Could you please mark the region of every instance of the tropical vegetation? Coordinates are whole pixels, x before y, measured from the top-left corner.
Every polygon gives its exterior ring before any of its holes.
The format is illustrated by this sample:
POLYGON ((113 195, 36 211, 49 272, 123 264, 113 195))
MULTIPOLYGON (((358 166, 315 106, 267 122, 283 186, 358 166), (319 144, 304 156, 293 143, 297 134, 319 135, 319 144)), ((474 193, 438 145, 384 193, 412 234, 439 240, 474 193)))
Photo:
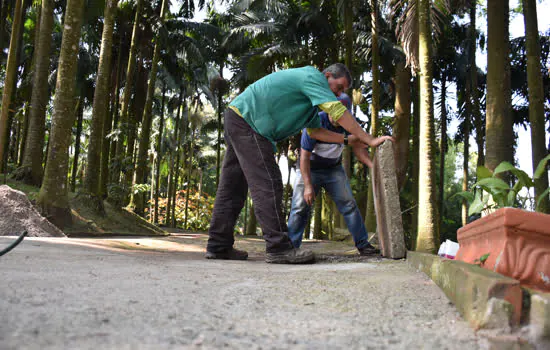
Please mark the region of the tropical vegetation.
MULTIPOLYGON (((486 184, 482 173, 511 190, 518 181, 513 177, 519 158, 529 158, 533 169, 547 157, 550 108, 550 28, 537 27, 537 8, 548 1, 523 0, 510 2, 497 0, 150 0, 1 0, 0 5, 0 86, 2 97, 0 120, 0 172, 20 182, 40 188, 35 203, 46 217, 60 227, 71 226, 71 204, 75 200, 102 215, 107 200, 117 208, 126 207, 158 225, 193 230, 207 230, 224 152, 222 113, 230 100, 254 81, 276 70, 311 65, 321 70, 335 62, 343 62, 352 70, 354 111, 366 130, 376 135, 395 135, 396 172, 408 248, 435 252, 441 239, 456 238, 456 229, 468 222, 468 200, 449 199, 456 193, 486 184), (532 154, 516 154, 518 127, 530 128, 532 154), (525 34, 509 39, 510 17, 523 16, 525 34), (478 66, 481 54, 486 55, 486 66, 478 66)), ((346 151, 343 162, 370 232, 376 231, 370 173, 346 151)), ((346 226, 328 195, 318 195, 306 237, 336 238, 346 226)), ((295 164, 299 138, 294 137, 278 144, 278 155, 285 178, 285 214, 292 198, 291 169, 295 164)), ((550 213, 547 162, 530 185, 538 211, 550 213)), ((260 234, 251 200, 247 200, 235 231, 242 234, 260 234)), ((530 206, 515 199, 515 206, 530 206)))

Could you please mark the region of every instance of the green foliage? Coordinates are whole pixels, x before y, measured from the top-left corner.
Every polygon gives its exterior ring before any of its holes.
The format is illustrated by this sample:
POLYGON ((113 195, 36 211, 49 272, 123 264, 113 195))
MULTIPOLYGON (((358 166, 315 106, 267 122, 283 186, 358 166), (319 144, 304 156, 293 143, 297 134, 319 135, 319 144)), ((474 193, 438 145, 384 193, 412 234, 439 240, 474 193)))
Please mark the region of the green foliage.
POLYGON ((136 194, 148 192, 152 189, 151 188, 150 184, 134 184, 132 187, 132 192, 134 195, 136 194))
MULTIPOLYGON (((194 231, 205 231, 208 229, 212 215, 215 197, 209 195, 203 192, 200 192, 195 189, 190 189, 189 199, 187 211, 187 227, 183 228, 194 231)), ((186 210, 185 210, 187 190, 181 190, 177 192, 175 212, 176 226, 183 227, 185 220, 186 210)), ((165 222, 167 202, 168 198, 159 198, 159 222, 165 222)), ((149 217, 154 208, 154 201, 150 201, 151 212, 146 208, 146 216, 149 217)))
MULTIPOLYGON (((515 207, 513 206, 525 207, 525 204, 520 195, 520 191, 524 188, 528 189, 534 187, 534 181, 541 177, 545 173, 547 163, 550 159, 550 154, 540 161, 532 179, 528 174, 505 161, 501 163, 495 168, 494 172, 483 166, 478 167, 477 172, 478 181, 473 185, 470 191, 456 193, 452 198, 457 196, 467 200, 470 204, 468 215, 478 214, 488 209, 493 209, 505 207, 515 207), (517 180, 513 183, 507 183, 498 176, 504 173, 511 173, 517 180)), ((538 198, 535 209, 538 209, 541 199, 548 195, 550 189, 546 189, 538 198)))

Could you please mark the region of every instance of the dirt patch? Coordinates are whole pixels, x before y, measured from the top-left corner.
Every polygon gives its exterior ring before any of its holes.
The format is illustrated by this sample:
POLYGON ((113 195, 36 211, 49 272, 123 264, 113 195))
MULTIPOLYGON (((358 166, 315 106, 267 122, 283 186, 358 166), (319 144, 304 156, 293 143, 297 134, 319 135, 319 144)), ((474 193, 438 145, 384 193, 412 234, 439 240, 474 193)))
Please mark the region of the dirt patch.
POLYGON ((52 224, 36 210, 23 192, 15 190, 6 185, 0 185, 0 236, 15 235, 20 235, 25 229, 30 237, 65 237, 65 234, 52 224))

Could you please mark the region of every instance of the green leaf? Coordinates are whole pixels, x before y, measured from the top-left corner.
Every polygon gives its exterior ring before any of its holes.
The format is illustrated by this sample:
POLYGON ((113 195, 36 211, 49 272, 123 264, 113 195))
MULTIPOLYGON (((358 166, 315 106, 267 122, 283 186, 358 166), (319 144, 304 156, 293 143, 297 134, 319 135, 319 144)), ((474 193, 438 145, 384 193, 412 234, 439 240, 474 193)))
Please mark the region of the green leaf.
POLYGON ((479 260, 482 264, 483 263, 487 260, 490 255, 490 253, 485 253, 487 254, 482 255, 479 260))
POLYGON ((516 168, 517 169, 512 170, 511 172, 518 178, 518 182, 527 187, 533 187, 534 185, 533 181, 529 175, 524 171, 516 168))
POLYGON ((474 194, 470 192, 466 191, 462 191, 464 192, 458 192, 453 195, 450 198, 449 196, 449 200, 453 199, 455 197, 461 197, 467 201, 468 203, 472 203, 474 199, 474 194))
POLYGON ((503 172, 510 171, 511 171, 518 168, 515 167, 510 163, 506 161, 503 161, 495 168, 493 176, 503 172))
POLYGON ((536 179, 540 178, 542 176, 546 169, 546 164, 550 159, 550 154, 548 155, 540 161, 534 173, 534 174, 533 178, 536 179))
POLYGON ((495 194, 510 189, 509 185, 507 183, 500 179, 491 177, 492 178, 486 178, 482 179, 474 184, 474 188, 478 186, 483 188, 488 192, 491 194, 495 194))
POLYGON ((468 216, 475 214, 481 213, 482 210, 485 209, 487 200, 488 200, 488 196, 487 195, 485 200, 482 200, 480 192, 477 192, 474 199, 471 204, 468 210, 468 216))
POLYGON ((484 166, 479 166, 478 165, 476 174, 478 179, 480 179, 491 178, 493 175, 492 171, 484 166))
POLYGON ((513 207, 514 205, 517 193, 513 190, 512 190, 508 193, 506 202, 504 203, 503 204, 504 207, 513 207))

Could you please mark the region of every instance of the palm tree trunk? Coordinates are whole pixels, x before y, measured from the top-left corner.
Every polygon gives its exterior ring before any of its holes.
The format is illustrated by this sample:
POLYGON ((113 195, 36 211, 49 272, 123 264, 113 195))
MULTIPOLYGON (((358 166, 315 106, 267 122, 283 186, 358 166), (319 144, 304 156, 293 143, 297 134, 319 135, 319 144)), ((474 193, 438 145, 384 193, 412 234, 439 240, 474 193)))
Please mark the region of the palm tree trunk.
POLYGON ((447 125, 447 116, 446 95, 447 91, 446 80, 447 78, 445 73, 443 73, 441 81, 441 134, 439 150, 440 150, 439 169, 439 192, 438 190, 439 198, 438 204, 439 206, 439 222, 438 224, 441 228, 443 214, 444 202, 445 176, 445 155, 447 151, 448 146, 447 125))
POLYGON ((434 148, 435 142, 433 100, 433 82, 431 22, 430 18, 431 0, 419 0, 418 4, 419 16, 419 55, 420 77, 420 129, 419 186, 419 206, 417 242, 416 247, 418 251, 433 252, 437 250, 439 239, 438 221, 437 217, 435 173, 435 152, 434 148))
MULTIPOLYGON (((137 0, 135 17, 134 22, 131 42, 126 72, 124 89, 121 106, 121 123, 120 127, 128 131, 130 122, 129 117, 130 97, 131 99, 134 77, 134 73, 136 62, 137 50, 138 46, 137 39, 141 17, 142 0, 137 0)), ((122 151, 124 143, 123 133, 120 133, 117 145, 117 159, 121 160, 123 151, 122 151)), ((133 153, 133 145, 128 142, 125 154, 126 157, 132 157, 133 153)), ((118 177, 121 169, 113 169, 118 179, 118 177)), ((130 177, 129 175, 131 182, 131 174, 130 177)))
POLYGON ((412 250, 416 250, 416 239, 418 235, 418 218, 419 212, 418 208, 419 190, 419 156, 420 158, 419 149, 420 109, 420 79, 418 75, 414 78, 413 89, 413 96, 414 100, 413 105, 412 142, 411 149, 411 169, 412 205, 413 203, 411 226, 410 246, 412 250))
POLYGON ((509 5, 507 1, 487 0, 488 28, 487 48, 488 56, 486 110, 486 167, 493 171, 502 161, 514 162, 514 149, 513 144, 514 140, 511 110, 511 91, 509 50, 509 5))
MULTIPOLYGON (((145 106, 143 112, 142 127, 138 152, 135 180, 136 184, 147 182, 147 176, 146 172, 147 168, 147 151, 149 147, 149 140, 151 128, 152 116, 152 107, 154 96, 158 67, 158 63, 160 59, 160 53, 161 45, 160 41, 156 40, 153 56, 151 69, 149 77, 148 88, 145 106)), ((135 212, 139 215, 143 215, 144 211, 144 197, 142 193, 132 195, 132 201, 135 212)), ((163 22, 166 11, 168 7, 167 0, 163 0, 161 10, 161 22, 163 22)), ((157 34, 157 39, 160 37, 157 34)))
MULTIPOLYGON (((377 22, 378 12, 377 0, 371 0, 371 21, 372 41, 371 45, 372 59, 372 102, 371 109, 372 113, 371 130, 371 135, 375 137, 379 134, 379 129, 380 91, 380 72, 379 67, 380 63, 380 59, 378 47, 378 26, 377 22)), ((370 180, 367 198, 367 211, 365 221, 365 225, 368 232, 376 233, 376 219, 373 189, 374 183, 370 180)), ((374 148, 371 152, 371 157, 374 156, 374 148)))
MULTIPOLYGON (((29 126, 30 115, 32 107, 28 106, 25 111, 22 134, 21 134, 18 157, 18 167, 25 172, 22 167, 23 163, 23 159, 25 154, 25 149, 27 141, 29 126)), ((40 28, 42 12, 41 7, 36 10, 36 16, 35 32, 34 47, 33 56, 31 62, 31 73, 34 81, 36 66, 37 55, 35 54, 40 44, 40 28)), ((32 97, 32 93, 33 87, 31 87, 29 92, 30 96, 26 96, 22 99, 25 101, 29 101, 32 97)), ((21 179, 21 175, 19 175, 19 179, 21 179)), ((0 31, 3 29, 0 27, 0 31)))
POLYGON ((322 224, 323 202, 323 190, 321 190, 317 196, 316 196, 314 208, 314 217, 313 238, 316 239, 322 239, 322 224))
MULTIPOLYGON (((529 95, 529 117, 531 129, 532 163, 534 172, 541 160, 546 156, 547 152, 545 142, 544 98, 540 59, 540 46, 538 30, 536 0, 522 0, 523 7, 526 38, 527 58, 528 87, 529 95)), ((547 173, 535 180, 535 196, 537 200, 541 193, 548 188, 548 176, 547 173)), ((548 194, 541 201, 537 211, 545 213, 550 213, 550 208, 548 198, 548 194)))
POLYGON ((161 109, 158 135, 156 149, 157 156, 157 160, 155 178, 155 185, 154 206, 155 204, 153 221, 156 225, 159 223, 158 219, 159 211, 158 211, 160 191, 160 169, 162 158, 162 141, 164 125, 164 116, 166 93, 166 84, 164 84, 161 104, 161 109))
POLYGON ((396 149, 396 167, 398 187, 402 189, 406 182, 407 174, 409 151, 410 129, 411 107, 411 87, 410 83, 411 77, 411 73, 409 68, 405 67, 405 62, 403 61, 396 64, 396 71, 394 79, 395 89, 395 103, 394 105, 395 113, 394 136, 396 140, 395 151, 396 149))
POLYGON ((75 119, 74 106, 74 95, 82 17, 84 6, 84 0, 69 0, 66 6, 64 27, 57 75, 56 92, 53 107, 52 126, 48 156, 43 182, 38 197, 37 202, 43 213, 48 219, 60 228, 71 222, 71 215, 67 189, 68 151, 71 140, 71 129, 75 119))
POLYGON ((81 138, 83 126, 84 97, 82 95, 78 101, 77 112, 77 124, 75 138, 75 151, 74 155, 73 162, 71 177, 71 192, 76 192, 76 184, 78 172, 78 168, 80 152, 81 144, 81 138))
POLYGON ((176 148, 175 152, 176 154, 176 158, 174 172, 174 176, 171 195, 169 193, 169 199, 172 203, 171 208, 171 227, 175 227, 176 225, 175 208, 176 210, 176 198, 179 179, 180 158, 183 150, 181 146, 182 140, 186 131, 186 121, 183 116, 183 111, 184 113, 186 107, 184 103, 185 101, 184 93, 186 93, 182 85, 180 91, 179 114, 180 118, 178 123, 176 123, 176 148))
POLYGON ((17 62, 17 55, 20 43, 18 39, 20 35, 22 18, 22 0, 16 0, 13 18, 12 30, 8 55, 5 80, 3 90, 1 114, 0 115, 0 172, 3 171, 6 164, 4 164, 7 141, 9 137, 9 133, 8 125, 12 96, 12 94, 16 88, 17 62))
POLYGON ((256 230, 257 232, 257 220, 254 209, 254 205, 250 205, 250 214, 246 228, 246 235, 257 235, 256 230))
POLYGON ((84 181, 84 192, 88 195, 87 202, 101 214, 104 210, 101 195, 100 180, 101 172, 95 169, 101 169, 101 163, 102 143, 104 139, 104 134, 103 129, 109 108, 111 67, 113 42, 113 35, 117 5, 118 0, 107 0, 105 7, 104 21, 96 85, 94 94, 92 116, 87 158, 87 163, 88 169, 84 181))
POLYGON ((187 223, 188 225, 188 213, 189 201, 191 189, 191 177, 193 160, 194 148, 193 142, 195 135, 195 130, 192 130, 189 148, 188 158, 187 175, 186 196, 185 207, 185 211, 184 228, 186 229, 188 228, 187 223))
POLYGON ((4 50, 4 30, 6 22, 8 9, 8 0, 4 0, 1 2, 0 9, 0 51, 3 52, 4 50))
MULTIPOLYGON (((471 115, 472 109, 471 102, 470 104, 471 99, 468 95, 472 92, 468 88, 466 99, 466 111, 465 115, 463 133, 464 133, 463 152, 463 170, 462 187, 462 191, 468 191, 469 181, 469 160, 470 154, 469 150, 470 126, 469 116, 471 115)), ((468 202, 464 199, 461 206, 461 210, 462 226, 466 225, 468 222, 468 202)), ((462 99, 458 96, 459 106, 462 99)))
POLYGON ((470 44, 468 49, 469 53, 469 85, 470 90, 469 95, 471 102, 472 111, 471 113, 476 131, 476 141, 478 156, 477 166, 481 166, 485 164, 484 140, 485 132, 482 117, 480 111, 478 87, 477 70, 476 58, 477 40, 476 19, 477 1, 470 1, 470 15, 469 40, 470 44))
MULTIPOLYGON (((113 116, 112 121, 111 131, 117 131, 119 132, 117 136, 111 138, 109 154, 109 158, 111 161, 115 160, 119 162, 121 160, 117 158, 116 151, 120 143, 123 143, 123 134, 119 131, 120 115, 119 111, 120 105, 120 86, 122 75, 122 54, 123 36, 121 35, 119 39, 118 54, 116 68, 116 76, 113 90, 114 100, 114 106, 111 112, 113 116)), ((109 180, 112 182, 118 182, 120 175, 120 170, 118 166, 117 168, 109 173, 109 180)))
POLYGON ((183 89, 184 88, 180 87, 179 101, 174 126, 174 138, 176 141, 176 145, 174 150, 170 152, 170 170, 168 180, 167 198, 167 202, 165 220, 165 225, 169 226, 171 222, 172 206, 172 194, 175 189, 175 179, 177 171, 174 167, 175 159, 177 157, 179 150, 179 131, 181 122, 180 119, 182 107, 183 97, 183 89))

